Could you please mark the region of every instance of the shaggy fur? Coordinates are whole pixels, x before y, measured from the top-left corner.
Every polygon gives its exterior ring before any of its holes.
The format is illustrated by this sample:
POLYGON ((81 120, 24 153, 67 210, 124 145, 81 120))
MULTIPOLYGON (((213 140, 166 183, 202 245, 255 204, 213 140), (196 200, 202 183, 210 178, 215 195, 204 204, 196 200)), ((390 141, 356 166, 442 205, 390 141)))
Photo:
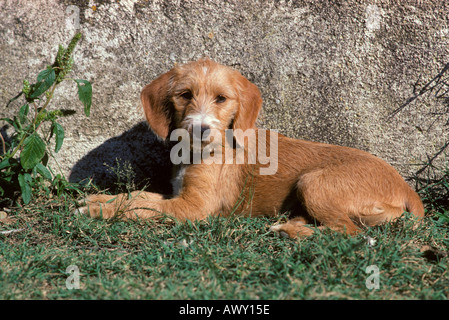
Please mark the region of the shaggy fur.
MULTIPOLYGON (((254 164, 206 164, 204 160, 198 164, 186 164, 177 166, 173 181, 175 194, 170 198, 159 194, 140 191, 115 196, 101 195, 91 195, 85 201, 85 206, 78 210, 93 217, 110 218, 119 215, 128 218, 153 218, 166 214, 180 220, 201 220, 210 215, 227 216, 234 213, 250 216, 273 215, 290 210, 292 218, 285 223, 273 226, 271 230, 293 237, 310 235, 314 231, 305 224, 319 224, 337 231, 355 235, 364 226, 373 226, 395 219, 407 211, 420 218, 424 216, 424 208, 419 197, 392 167, 379 158, 358 149, 293 139, 277 134, 278 161, 276 174, 270 175, 259 175, 259 169, 268 165, 254 164)), ((168 140, 172 131, 177 128, 183 128, 192 133, 194 126, 199 125, 203 129, 217 130, 225 137, 225 129, 254 129, 257 135, 266 133, 254 127, 262 104, 261 94, 257 87, 236 71, 207 59, 201 60, 176 67, 145 86, 141 94, 141 99, 147 120, 153 132, 163 140, 168 140)), ((235 136, 233 154, 243 145, 246 162, 251 152, 243 139, 235 136)), ((232 142, 223 137, 223 141, 215 141, 213 155, 232 142)), ((270 151, 270 141, 268 136, 266 146, 270 151)))

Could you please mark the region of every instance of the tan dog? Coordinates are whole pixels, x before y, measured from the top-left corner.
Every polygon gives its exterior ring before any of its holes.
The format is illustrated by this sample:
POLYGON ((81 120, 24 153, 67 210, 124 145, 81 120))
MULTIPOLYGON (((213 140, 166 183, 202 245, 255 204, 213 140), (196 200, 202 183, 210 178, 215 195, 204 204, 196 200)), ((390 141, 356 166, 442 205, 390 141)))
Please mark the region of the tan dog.
MULTIPOLYGON (((293 237, 311 235, 314 230, 304 225, 317 223, 337 231, 355 235, 364 226, 373 226, 398 218, 405 211, 411 212, 418 217, 424 217, 424 208, 419 197, 390 165, 372 155, 356 149, 293 139, 276 134, 274 140, 255 140, 247 135, 247 145, 241 135, 226 136, 227 129, 253 131, 256 137, 268 137, 273 132, 265 132, 254 127, 262 104, 261 94, 257 87, 236 71, 206 59, 175 67, 143 88, 141 99, 147 120, 154 134, 167 141, 175 129, 185 129, 193 140, 196 127, 201 134, 222 133, 222 140, 215 138, 210 156, 224 154, 230 150, 234 157, 240 150, 244 150, 244 164, 230 163, 210 163, 204 155, 198 164, 180 164, 173 180, 175 193, 170 199, 160 194, 139 191, 115 196, 93 195, 87 198, 84 206, 78 210, 94 217, 108 218, 119 215, 128 218, 153 218, 166 214, 180 220, 199 220, 211 215, 228 216, 235 213, 248 216, 275 215, 279 213, 290 211, 293 218, 286 223, 274 226, 270 229, 293 237), (258 159, 251 164, 251 145, 268 149, 266 154, 277 155, 276 170, 273 174, 260 174, 260 169, 269 167, 258 159)), ((203 151, 208 143, 203 142, 186 157, 191 160, 194 153, 203 151)))

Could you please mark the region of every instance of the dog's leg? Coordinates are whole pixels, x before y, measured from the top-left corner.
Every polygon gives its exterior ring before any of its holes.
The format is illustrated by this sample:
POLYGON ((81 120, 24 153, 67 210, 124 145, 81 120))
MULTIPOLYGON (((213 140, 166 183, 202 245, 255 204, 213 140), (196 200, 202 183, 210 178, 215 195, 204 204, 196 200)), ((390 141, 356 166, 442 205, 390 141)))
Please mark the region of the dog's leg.
POLYGON ((157 210, 149 206, 157 202, 164 200, 163 195, 141 191, 136 191, 128 194, 106 195, 104 194, 92 195, 80 201, 83 206, 77 209, 77 212, 90 215, 91 217, 108 219, 114 217, 132 218, 138 216, 142 216, 146 217, 151 216, 155 216, 158 214, 157 210))
POLYGON ((208 214, 213 212, 215 208, 208 208, 200 199, 187 199, 183 197, 178 197, 170 199, 164 199, 164 196, 160 194, 141 191, 136 191, 129 194, 120 194, 112 196, 108 195, 94 195, 90 196, 84 200, 84 206, 78 209, 76 212, 90 215, 91 217, 108 219, 115 217, 129 219, 143 219, 159 217, 166 214, 182 221, 187 220, 200 220, 206 218, 208 214))
POLYGON ((188 220, 200 220, 204 219, 209 215, 220 211, 221 202, 218 200, 222 197, 217 195, 220 171, 213 166, 191 165, 188 172, 185 174, 182 189, 179 195, 173 198, 167 199, 161 194, 142 191, 135 191, 129 194, 107 195, 92 195, 86 198, 78 212, 88 214, 93 217, 107 218, 118 217, 132 219, 142 219, 158 217, 165 214, 181 221, 188 220))
MULTIPOLYGON (((305 226, 306 222, 303 218, 299 217, 300 218, 294 218, 289 220, 285 223, 277 225, 270 227, 270 230, 275 232, 280 235, 284 237, 288 237, 295 240, 298 236, 303 237, 311 236, 314 232, 312 228, 305 226)), ((320 226, 319 229, 324 228, 320 226)))
POLYGON ((354 219, 355 222, 361 225, 370 227, 371 226, 380 225, 389 221, 393 221, 401 216, 405 212, 404 208, 399 207, 390 205, 385 203, 376 202, 372 205, 360 209, 357 216, 354 219))
MULTIPOLYGON (((344 213, 344 211, 338 212, 332 212, 315 209, 309 206, 309 212, 310 212, 324 225, 316 227, 321 230, 327 227, 332 230, 352 235, 359 233, 362 229, 360 228, 364 226, 369 227, 379 225, 397 219, 403 214, 404 210, 398 207, 394 207, 386 204, 380 204, 379 203, 360 209, 359 214, 344 213)), ((273 226, 269 229, 283 236, 287 236, 293 239, 310 236, 314 233, 314 228, 308 227, 306 225, 306 221, 302 218, 293 218, 285 223, 273 226)))
MULTIPOLYGON (((297 184, 297 198, 310 216, 320 223, 323 227, 327 227, 332 230, 352 235, 359 233, 363 227, 379 225, 399 218, 405 212, 408 195, 412 192, 406 184, 400 180, 388 180, 388 177, 382 180, 369 183, 368 179, 354 180, 348 172, 344 172, 344 167, 340 170, 330 170, 325 168, 311 171, 302 175, 297 184), (396 186, 390 189, 389 186, 396 186)), ((304 226, 304 222, 294 219, 282 225, 275 226, 275 231, 284 232, 291 237, 312 235, 313 230, 304 226)))
POLYGON ((288 237, 292 239, 307 237, 313 235, 316 229, 322 230, 328 227, 330 229, 339 232, 347 233, 352 235, 356 234, 361 230, 357 226, 350 221, 348 221, 345 223, 341 223, 337 226, 322 225, 315 227, 311 227, 307 226, 303 218, 293 218, 282 224, 271 226, 270 230, 275 232, 281 236, 288 237))

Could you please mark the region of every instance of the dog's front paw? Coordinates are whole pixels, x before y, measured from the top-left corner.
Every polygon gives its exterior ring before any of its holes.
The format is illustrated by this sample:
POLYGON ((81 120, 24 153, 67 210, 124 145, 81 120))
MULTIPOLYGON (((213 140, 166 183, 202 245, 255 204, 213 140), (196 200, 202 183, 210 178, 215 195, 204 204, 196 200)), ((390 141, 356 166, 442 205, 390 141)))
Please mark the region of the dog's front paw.
POLYGON ((117 211, 114 207, 107 203, 91 203, 87 202, 85 206, 80 207, 75 210, 75 214, 78 215, 87 215, 93 218, 99 218, 108 219, 117 216, 117 211))
POLYGON ((87 215, 94 218, 103 218, 107 219, 116 216, 118 211, 115 202, 118 196, 103 195, 91 195, 85 198, 78 200, 79 207, 74 211, 75 215, 87 215))
POLYGON ((126 193, 115 195, 107 195, 101 194, 95 195, 91 195, 79 201, 79 207, 75 212, 75 214, 85 214, 91 217, 107 219, 115 217, 123 219, 150 218, 148 217, 160 216, 162 211, 161 209, 160 202, 164 200, 164 196, 160 194, 140 191, 136 191, 131 193, 126 193))

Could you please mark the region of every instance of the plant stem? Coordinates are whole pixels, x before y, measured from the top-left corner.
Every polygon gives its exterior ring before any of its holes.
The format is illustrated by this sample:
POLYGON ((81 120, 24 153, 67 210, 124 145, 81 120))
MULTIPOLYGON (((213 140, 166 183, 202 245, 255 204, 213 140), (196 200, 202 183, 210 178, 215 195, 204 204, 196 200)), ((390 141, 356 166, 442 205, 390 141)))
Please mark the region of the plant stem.
MULTIPOLYGON (((39 128, 40 124, 35 130, 34 127, 40 114, 45 110, 53 96, 53 94, 57 85, 57 83, 55 82, 50 92, 50 94, 44 105, 40 111, 36 115, 33 122, 33 131, 35 131, 39 128)), ((10 158, 13 158, 14 156, 17 152, 22 146, 29 133, 28 131, 22 138, 21 140, 12 153, 11 152, 10 158)), ((31 130, 31 129, 32 128, 28 129, 31 130)))
POLYGON ((6 154, 6 144, 2 134, 1 133, 0 131, 0 137, 2 144, 3 155, 4 154, 6 154))

